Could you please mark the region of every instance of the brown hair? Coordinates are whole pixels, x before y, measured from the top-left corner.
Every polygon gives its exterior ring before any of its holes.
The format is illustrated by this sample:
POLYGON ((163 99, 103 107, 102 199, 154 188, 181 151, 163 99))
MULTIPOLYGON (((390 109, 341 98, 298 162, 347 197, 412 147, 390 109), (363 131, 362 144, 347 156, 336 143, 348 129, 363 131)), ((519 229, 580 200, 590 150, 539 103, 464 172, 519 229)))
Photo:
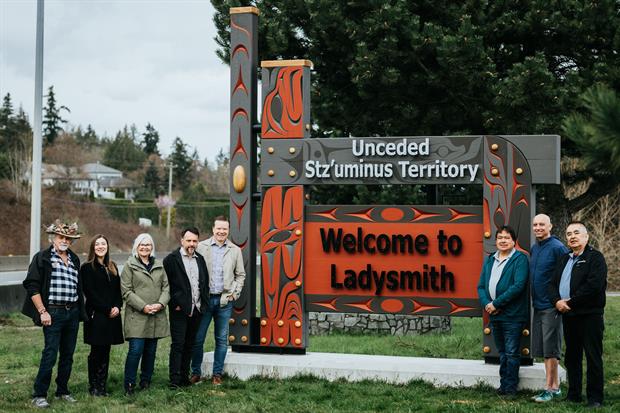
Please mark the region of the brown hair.
POLYGON ((92 266, 94 270, 95 266, 94 264, 96 259, 95 248, 95 244, 98 239, 102 238, 107 242, 108 248, 104 257, 103 261, 103 265, 112 275, 117 276, 118 272, 116 264, 110 260, 110 244, 107 238, 102 234, 96 234, 92 239, 90 243, 87 262, 89 262, 92 266))
POLYGON ((213 221, 213 225, 215 225, 215 221, 221 221, 228 222, 230 224, 229 220, 226 216, 222 215, 218 215, 220 216, 216 216, 213 221))

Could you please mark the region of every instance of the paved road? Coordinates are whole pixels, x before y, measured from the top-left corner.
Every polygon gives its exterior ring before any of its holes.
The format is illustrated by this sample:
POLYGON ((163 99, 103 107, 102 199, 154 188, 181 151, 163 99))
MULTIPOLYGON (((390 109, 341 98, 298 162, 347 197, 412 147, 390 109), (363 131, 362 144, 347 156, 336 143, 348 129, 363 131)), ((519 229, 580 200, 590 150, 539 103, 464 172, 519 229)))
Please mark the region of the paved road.
MULTIPOLYGON (((20 284, 22 283, 26 276, 26 270, 21 270, 17 271, 0 271, 0 286, 20 284)), ((119 271, 122 271, 124 265, 118 265, 119 271)))

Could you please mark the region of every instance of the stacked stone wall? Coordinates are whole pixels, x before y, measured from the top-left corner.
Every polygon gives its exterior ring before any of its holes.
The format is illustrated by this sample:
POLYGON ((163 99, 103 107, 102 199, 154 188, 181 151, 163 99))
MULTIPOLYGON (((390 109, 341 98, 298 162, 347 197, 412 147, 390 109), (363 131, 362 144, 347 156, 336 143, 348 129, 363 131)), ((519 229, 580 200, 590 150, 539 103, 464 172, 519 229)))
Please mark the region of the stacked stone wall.
POLYGON ((337 332, 366 333, 387 334, 400 336, 425 334, 430 332, 439 333, 451 332, 451 321, 450 317, 440 316, 426 316, 382 314, 340 313, 329 313, 309 312, 309 332, 313 335, 319 335, 337 332))

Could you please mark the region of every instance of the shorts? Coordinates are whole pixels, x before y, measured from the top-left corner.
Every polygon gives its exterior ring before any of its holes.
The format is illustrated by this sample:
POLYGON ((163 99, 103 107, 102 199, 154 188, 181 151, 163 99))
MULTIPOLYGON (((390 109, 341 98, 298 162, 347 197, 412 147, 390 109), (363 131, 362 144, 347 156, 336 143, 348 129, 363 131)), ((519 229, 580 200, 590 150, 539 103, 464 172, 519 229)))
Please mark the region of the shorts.
POLYGON ((534 309, 534 314, 532 324, 532 357, 555 358, 559 360, 561 358, 562 340, 562 316, 554 307, 549 309, 539 310, 534 309))

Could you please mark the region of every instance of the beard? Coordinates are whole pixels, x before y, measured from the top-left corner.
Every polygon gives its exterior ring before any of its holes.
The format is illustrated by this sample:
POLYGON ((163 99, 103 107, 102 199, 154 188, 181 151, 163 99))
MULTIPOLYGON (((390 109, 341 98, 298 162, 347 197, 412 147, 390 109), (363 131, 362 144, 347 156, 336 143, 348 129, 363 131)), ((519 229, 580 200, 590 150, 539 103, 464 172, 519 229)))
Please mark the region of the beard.
POLYGON ((60 244, 58 247, 59 250, 63 252, 67 251, 69 249, 69 245, 65 244, 60 244))

